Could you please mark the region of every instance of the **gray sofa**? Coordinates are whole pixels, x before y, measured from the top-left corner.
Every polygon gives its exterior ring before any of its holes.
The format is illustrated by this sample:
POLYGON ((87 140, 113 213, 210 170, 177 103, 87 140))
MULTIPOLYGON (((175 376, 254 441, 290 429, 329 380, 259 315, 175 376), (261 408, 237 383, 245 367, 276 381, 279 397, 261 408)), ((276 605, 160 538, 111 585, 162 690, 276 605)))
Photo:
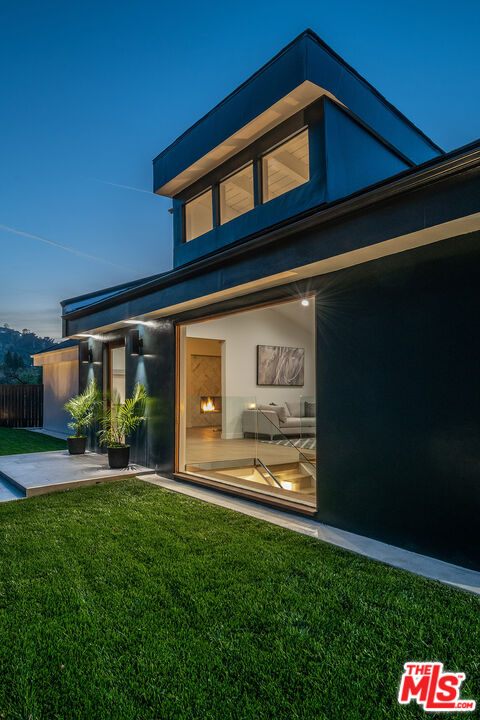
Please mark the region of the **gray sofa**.
POLYGON ((295 437, 314 436, 316 432, 316 421, 315 404, 304 400, 301 401, 259 405, 254 409, 244 410, 242 418, 242 428, 244 437, 262 436, 271 439, 277 438, 282 436, 295 437))

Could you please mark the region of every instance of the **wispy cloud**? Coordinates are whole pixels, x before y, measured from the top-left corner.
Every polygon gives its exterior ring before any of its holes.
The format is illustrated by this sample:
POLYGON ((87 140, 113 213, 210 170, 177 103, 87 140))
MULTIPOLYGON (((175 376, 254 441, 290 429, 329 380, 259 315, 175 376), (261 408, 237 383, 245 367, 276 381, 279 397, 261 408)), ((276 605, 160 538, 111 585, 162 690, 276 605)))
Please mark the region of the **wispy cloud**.
POLYGON ((131 272, 132 268, 115 263, 109 260, 77 249, 41 236, 34 234, 9 226, 0 223, 0 229, 17 235, 36 240, 55 247, 78 256, 98 262, 118 269, 127 270, 131 272))
POLYGON ((108 181, 103 180, 96 178, 91 178, 96 182, 107 185, 120 188, 134 191, 150 195, 151 197, 153 194, 153 192, 131 186, 115 183, 108 181))

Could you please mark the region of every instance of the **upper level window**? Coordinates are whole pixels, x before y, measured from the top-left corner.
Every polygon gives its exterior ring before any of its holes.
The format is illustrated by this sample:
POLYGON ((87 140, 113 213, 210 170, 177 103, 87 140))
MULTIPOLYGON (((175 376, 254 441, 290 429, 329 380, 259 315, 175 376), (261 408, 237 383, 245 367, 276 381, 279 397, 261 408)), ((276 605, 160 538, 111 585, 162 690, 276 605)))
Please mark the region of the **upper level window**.
POLYGON ((185 204, 185 239, 187 242, 213 229, 213 218, 212 191, 210 189, 185 204))
POLYGON ((305 129, 294 137, 280 145, 263 156, 262 161, 263 195, 263 202, 267 202, 272 199, 287 192, 309 180, 309 165, 308 130, 305 129))
POLYGON ((223 224, 254 208, 253 164, 251 162, 248 166, 237 172, 220 182, 219 186, 220 194, 220 223, 223 224))

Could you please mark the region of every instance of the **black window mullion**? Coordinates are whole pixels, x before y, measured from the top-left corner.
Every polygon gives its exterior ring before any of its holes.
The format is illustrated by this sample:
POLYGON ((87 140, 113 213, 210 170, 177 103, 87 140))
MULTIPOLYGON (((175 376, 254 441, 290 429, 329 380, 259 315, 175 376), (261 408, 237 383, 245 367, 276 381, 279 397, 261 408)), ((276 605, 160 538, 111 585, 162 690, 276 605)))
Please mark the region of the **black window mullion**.
POLYGON ((261 158, 256 157, 253 161, 253 178, 254 200, 254 208, 262 204, 262 163, 261 158))
POLYGON ((212 200, 213 222, 214 228, 220 224, 220 190, 218 182, 212 188, 212 200))

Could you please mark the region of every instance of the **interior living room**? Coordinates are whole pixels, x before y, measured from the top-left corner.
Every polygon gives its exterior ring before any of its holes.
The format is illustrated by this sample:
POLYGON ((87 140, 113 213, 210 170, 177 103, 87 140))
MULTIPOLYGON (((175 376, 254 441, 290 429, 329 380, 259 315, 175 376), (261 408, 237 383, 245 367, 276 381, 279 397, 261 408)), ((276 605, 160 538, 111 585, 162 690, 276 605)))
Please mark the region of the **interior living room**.
POLYGON ((245 488, 257 493, 285 497, 294 502, 315 506, 316 489, 315 322, 315 309, 314 298, 304 297, 276 304, 180 325, 179 412, 179 471, 219 483, 245 488))

